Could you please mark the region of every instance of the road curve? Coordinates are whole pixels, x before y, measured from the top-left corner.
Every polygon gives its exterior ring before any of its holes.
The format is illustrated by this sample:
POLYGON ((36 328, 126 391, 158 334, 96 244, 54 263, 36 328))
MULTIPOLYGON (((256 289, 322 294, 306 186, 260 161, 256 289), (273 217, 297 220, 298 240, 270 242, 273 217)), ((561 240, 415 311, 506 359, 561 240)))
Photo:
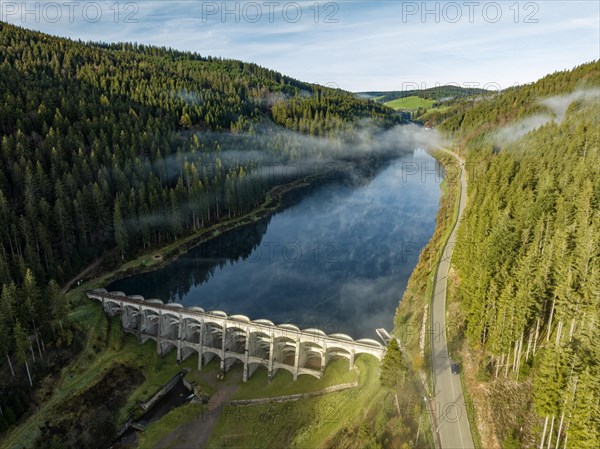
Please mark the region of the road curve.
POLYGON ((460 177, 461 184, 458 219, 444 248, 442 257, 436 273, 432 306, 432 372, 434 377, 435 421, 437 437, 443 449, 469 449, 474 447, 461 384, 460 376, 452 373, 447 345, 445 313, 446 303, 447 279, 459 224, 466 206, 467 198, 467 180, 464 160, 454 153, 444 149, 443 151, 451 155, 458 160, 461 168, 460 177))

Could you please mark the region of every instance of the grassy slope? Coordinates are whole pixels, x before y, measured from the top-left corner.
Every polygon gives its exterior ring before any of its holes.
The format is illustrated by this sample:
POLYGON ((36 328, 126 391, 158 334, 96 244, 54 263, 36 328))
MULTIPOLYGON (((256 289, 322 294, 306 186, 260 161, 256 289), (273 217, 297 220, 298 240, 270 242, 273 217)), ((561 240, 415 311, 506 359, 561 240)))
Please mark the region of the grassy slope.
MULTIPOLYGON (((424 312, 430 316, 431 310, 430 303, 432 298, 435 269, 441 256, 444 243, 450 235, 452 225, 458 213, 458 199, 460 184, 454 181, 458 180, 458 169, 455 159, 448 155, 440 152, 434 155, 444 165, 447 175, 441 185, 442 192, 434 234, 421 254, 396 313, 394 324, 394 335, 400 339, 404 347, 403 360, 415 377, 423 381, 429 395, 432 390, 432 382, 430 376, 430 332, 422 328, 424 321, 424 312), (421 350, 420 339, 424 332, 425 344, 424 352, 421 350)), ((427 413, 423 413, 423 417, 429 426, 431 420, 427 413)), ((425 318, 426 326, 429 326, 429 319, 425 318)))
MULTIPOLYGON (((151 449, 160 438, 174 428, 187 423, 195 417, 205 411, 205 406, 200 404, 187 404, 173 410, 156 422, 149 425, 142 433, 138 434, 137 449, 151 449)), ((176 448, 178 443, 177 439, 172 447, 176 448)))
MULTIPOLYGON (((313 418, 332 411, 331 403, 321 397, 316 397, 294 402, 245 407, 225 407, 216 428, 211 436, 212 445, 219 447, 228 447, 232 444, 236 447, 268 447, 269 434, 284 438, 279 432, 281 426, 285 424, 287 441, 291 441, 292 434, 301 431, 303 427, 312 423, 313 418), (239 441, 230 436, 236 433, 240 422, 246 423, 244 432, 239 441), (290 416, 298 417, 302 416, 301 420, 290 422, 290 416), (249 438, 246 433, 253 435, 249 438), (276 418, 270 417, 272 413, 276 418)), ((358 370, 348 371, 348 362, 343 359, 334 360, 327 368, 323 378, 319 379, 303 375, 294 383, 289 372, 282 370, 278 371, 271 383, 267 383, 265 369, 258 369, 247 383, 239 382, 233 399, 247 399, 280 396, 321 390, 327 386, 360 380, 360 386, 354 392, 364 389, 366 384, 377 383, 377 372, 378 362, 372 358, 364 357, 357 360, 358 367, 368 366, 367 376, 360 375, 358 370), (371 382, 366 382, 367 377, 371 382)), ((152 448, 158 443, 162 446, 168 440, 167 447, 186 446, 192 443, 189 425, 195 423, 202 425, 204 413, 214 413, 213 410, 202 407, 186 406, 184 412, 180 409, 174 410, 146 428, 139 440, 141 448, 152 448)), ((241 365, 235 365, 226 375, 226 379, 242 379, 241 365)), ((346 406, 344 397, 353 397, 352 394, 344 396, 340 393, 333 393, 341 400, 340 405, 346 406)), ((274 439, 270 447, 277 447, 282 440, 274 439)))
MULTIPOLYGON (((146 379, 128 399, 127 404, 118 413, 118 422, 123 423, 128 415, 135 411, 135 404, 137 400, 145 399, 183 368, 197 366, 197 358, 190 358, 180 365, 176 364, 174 350, 161 359, 156 352, 156 346, 151 340, 140 346, 136 338, 122 333, 118 318, 106 319, 101 307, 87 301, 75 309, 71 317, 82 321, 83 325, 89 329, 87 346, 76 360, 63 371, 62 381, 56 387, 51 398, 39 410, 10 432, 0 446, 6 448, 22 448, 31 446, 39 434, 39 427, 47 420, 52 419, 54 407, 80 392, 96 384, 110 367, 117 363, 139 368, 146 379)), ((202 384, 195 371, 188 373, 188 380, 201 385, 204 390, 210 391, 210 387, 202 384)))
MULTIPOLYGON (((54 407, 76 394, 92 386, 102 378, 103 373, 116 363, 138 368, 142 371, 146 379, 128 399, 126 404, 118 413, 118 422, 123 423, 129 415, 136 412, 136 402, 149 397, 162 385, 183 368, 187 367, 192 369, 186 378, 194 383, 199 384, 206 393, 212 394, 214 390, 211 386, 203 383, 197 370, 197 356, 191 357, 180 365, 176 364, 176 352, 172 351, 161 358, 156 351, 156 345, 151 339, 140 346, 135 336, 121 332, 118 316, 108 320, 103 312, 100 305, 93 303, 83 296, 83 290, 91 285, 83 285, 69 293, 69 297, 76 305, 69 318, 77 321, 88 331, 86 346, 77 359, 64 369, 61 380, 55 389, 51 398, 34 414, 8 433, 0 444, 1 448, 22 448, 30 446, 39 435, 39 428, 43 423, 51 418, 54 407)), ((292 383, 288 372, 280 370, 271 384, 267 384, 264 372, 259 371, 252 377, 250 382, 242 386, 237 398, 266 397, 320 390, 330 385, 355 381, 357 377, 356 373, 347 371, 347 362, 339 361, 329 366, 322 380, 302 375, 297 382, 292 383)), ((202 373, 217 370, 218 366, 214 362, 203 368, 202 373)), ((92 284, 99 284, 98 280, 92 284)))
POLYGON ((292 374, 284 370, 279 370, 276 376, 269 384, 267 381, 267 374, 266 369, 258 369, 246 383, 241 384, 234 396, 234 399, 250 399, 281 396, 298 393, 302 393, 314 391, 325 388, 329 386, 344 383, 349 383, 359 379, 357 371, 348 371, 348 361, 344 359, 338 359, 328 363, 324 376, 320 379, 307 375, 300 376, 296 382, 293 382, 292 374))
MULTIPOLYGON (((323 396, 290 402, 241 407, 227 407, 216 427, 209 442, 208 448, 234 447, 239 448, 281 448, 284 441, 288 447, 317 448, 346 424, 359 418, 366 405, 381 398, 381 390, 378 378, 378 363, 373 357, 361 356, 355 361, 359 371, 359 386, 351 390, 333 393, 323 396)), ((269 393, 275 396, 292 392, 288 378, 284 380, 269 393)), ((339 371, 334 384, 350 380, 347 375, 334 366, 335 371, 339 371)), ((245 391, 239 391, 238 396, 246 396, 251 387, 249 384, 245 391)))
POLYGON ((392 108, 396 110, 410 110, 408 111, 416 110, 420 108, 431 108, 435 102, 434 100, 426 99, 416 96, 408 96, 410 97, 401 98, 385 103, 385 105, 392 108))

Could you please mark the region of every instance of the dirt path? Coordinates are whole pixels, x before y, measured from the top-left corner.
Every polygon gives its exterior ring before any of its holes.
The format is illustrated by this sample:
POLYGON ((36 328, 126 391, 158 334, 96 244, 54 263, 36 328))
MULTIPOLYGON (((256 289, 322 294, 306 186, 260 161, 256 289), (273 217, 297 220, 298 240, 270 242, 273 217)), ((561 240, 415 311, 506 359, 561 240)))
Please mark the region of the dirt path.
POLYGON ((110 255, 114 254, 117 249, 118 248, 114 248, 108 253, 95 260, 92 264, 87 267, 68 282, 62 289, 62 293, 65 294, 69 291, 73 284, 84 277, 89 273, 97 268, 102 262, 106 256, 106 255, 110 255))
POLYGON ((208 405, 208 410, 182 426, 176 428, 157 442, 153 449, 165 449, 175 447, 178 449, 200 449, 205 448, 213 429, 219 419, 224 408, 230 401, 237 389, 241 380, 241 372, 229 372, 224 381, 217 381, 214 372, 210 373, 205 380, 210 385, 216 389, 215 393, 211 396, 208 405))

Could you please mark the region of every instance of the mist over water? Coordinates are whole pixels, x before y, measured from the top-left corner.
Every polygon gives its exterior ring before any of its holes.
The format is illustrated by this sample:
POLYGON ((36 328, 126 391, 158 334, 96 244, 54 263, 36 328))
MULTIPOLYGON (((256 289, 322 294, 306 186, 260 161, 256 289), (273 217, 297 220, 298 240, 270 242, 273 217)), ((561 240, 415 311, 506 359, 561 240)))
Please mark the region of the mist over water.
POLYGON ((343 332, 355 338, 376 337, 375 329, 379 327, 392 328, 394 313, 422 249, 433 233, 439 201, 441 175, 436 161, 421 149, 403 154, 380 170, 370 179, 332 182, 313 188, 284 210, 255 224, 228 232, 193 249, 162 269, 114 282, 106 288, 146 297, 178 302, 188 307, 199 306, 207 310, 222 310, 229 314, 241 314, 253 319, 265 318, 277 323, 293 323, 301 328, 316 327, 328 333, 343 332))

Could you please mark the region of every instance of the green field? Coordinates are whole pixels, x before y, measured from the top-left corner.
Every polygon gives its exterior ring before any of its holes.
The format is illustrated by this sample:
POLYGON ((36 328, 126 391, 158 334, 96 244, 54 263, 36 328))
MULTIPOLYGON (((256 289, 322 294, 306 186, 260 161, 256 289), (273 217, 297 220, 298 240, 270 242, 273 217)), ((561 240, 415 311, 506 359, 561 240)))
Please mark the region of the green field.
MULTIPOLYGON (((210 438, 208 448, 234 447, 239 448, 280 448, 283 441, 289 447, 319 447, 346 425, 359 420, 367 405, 375 401, 381 404, 387 393, 379 386, 378 361, 370 356, 360 356, 356 362, 359 372, 359 387, 353 389, 308 399, 282 403, 275 403, 241 407, 226 407, 210 438)), ((340 380, 347 381, 354 376, 347 372, 347 361, 340 361, 334 370, 336 383, 340 380)), ((289 383, 283 377, 281 384, 274 388, 279 391, 274 395, 291 393, 294 389, 294 383, 289 383)), ((248 396, 248 390, 240 392, 239 396, 248 396)), ((257 385, 258 389, 270 389, 270 387, 257 385)), ((268 396, 276 393, 263 391, 268 396)), ((300 390, 307 390, 306 386, 301 386, 300 390)), ((263 379, 257 378, 259 383, 263 379)))
POLYGON ((412 111, 421 108, 431 108, 435 102, 434 100, 426 99, 416 96, 411 96, 407 97, 401 98, 385 103, 385 105, 392 108, 396 110, 407 110, 412 111))

